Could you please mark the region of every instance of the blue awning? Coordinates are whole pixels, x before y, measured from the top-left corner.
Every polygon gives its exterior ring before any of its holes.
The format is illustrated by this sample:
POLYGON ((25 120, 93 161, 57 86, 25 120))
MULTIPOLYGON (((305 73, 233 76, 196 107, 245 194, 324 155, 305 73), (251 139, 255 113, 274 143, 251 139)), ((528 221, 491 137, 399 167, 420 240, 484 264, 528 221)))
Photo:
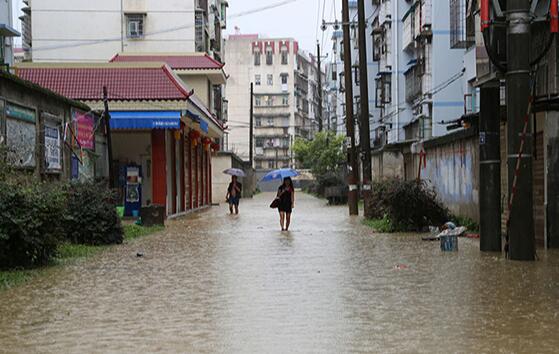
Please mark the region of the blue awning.
POLYGON ((180 111, 119 111, 117 112, 111 112, 111 117, 110 124, 112 129, 180 129, 180 123, 181 115, 180 111))
POLYGON ((202 118, 198 115, 194 113, 189 110, 186 110, 186 115, 192 119, 195 122, 199 124, 202 131, 206 133, 208 133, 209 127, 208 122, 207 122, 202 118))

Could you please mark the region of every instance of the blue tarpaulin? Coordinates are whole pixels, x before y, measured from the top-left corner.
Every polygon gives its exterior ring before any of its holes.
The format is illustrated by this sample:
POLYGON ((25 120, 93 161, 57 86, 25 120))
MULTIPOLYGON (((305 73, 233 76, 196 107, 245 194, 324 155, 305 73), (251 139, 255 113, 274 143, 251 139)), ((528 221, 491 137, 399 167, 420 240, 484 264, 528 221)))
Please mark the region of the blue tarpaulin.
POLYGON ((111 116, 110 125, 112 129, 179 129, 180 127, 181 111, 120 111, 118 112, 111 112, 111 116))

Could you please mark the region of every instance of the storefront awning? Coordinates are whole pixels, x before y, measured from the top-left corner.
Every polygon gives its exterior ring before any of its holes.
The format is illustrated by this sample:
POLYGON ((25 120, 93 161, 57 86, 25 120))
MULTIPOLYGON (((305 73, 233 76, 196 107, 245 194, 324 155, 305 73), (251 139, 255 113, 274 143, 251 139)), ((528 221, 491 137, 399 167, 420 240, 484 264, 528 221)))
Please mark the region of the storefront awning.
POLYGON ((180 111, 120 111, 118 112, 111 112, 111 117, 110 124, 112 129, 180 129, 181 114, 180 111))
POLYGON ((208 122, 198 115, 194 113, 189 110, 187 110, 186 113, 186 115, 192 119, 192 120, 200 125, 200 128, 203 132, 208 133, 209 127, 208 122))

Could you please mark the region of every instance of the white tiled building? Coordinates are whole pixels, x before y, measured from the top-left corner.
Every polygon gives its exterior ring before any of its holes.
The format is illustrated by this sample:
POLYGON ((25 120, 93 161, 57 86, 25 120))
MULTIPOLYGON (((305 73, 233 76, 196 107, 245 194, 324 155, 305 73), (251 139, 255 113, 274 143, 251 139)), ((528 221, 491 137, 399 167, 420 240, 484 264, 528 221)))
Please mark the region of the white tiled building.
POLYGON ((225 0, 188 0, 182 1, 160 0, 97 0, 93 1, 85 0, 64 1, 60 0, 26 0, 22 18, 23 38, 23 46, 26 51, 26 59, 36 62, 59 62, 63 61, 82 62, 107 62, 115 53, 178 52, 186 53, 199 52, 207 52, 220 62, 222 58, 222 30, 226 25, 226 12, 228 5, 225 0))
MULTIPOLYGON (((291 38, 262 38, 257 35, 230 35, 226 43, 226 64, 225 69, 230 76, 228 82, 229 116, 229 133, 227 139, 226 148, 235 153, 245 160, 249 159, 249 123, 250 101, 250 84, 254 83, 254 163, 256 169, 265 170, 293 166, 294 162, 292 151, 292 145, 296 137, 312 138, 317 129, 316 117, 318 109, 318 72, 316 60, 299 49, 297 41, 291 38)), ((323 72, 323 84, 325 77, 323 72)))

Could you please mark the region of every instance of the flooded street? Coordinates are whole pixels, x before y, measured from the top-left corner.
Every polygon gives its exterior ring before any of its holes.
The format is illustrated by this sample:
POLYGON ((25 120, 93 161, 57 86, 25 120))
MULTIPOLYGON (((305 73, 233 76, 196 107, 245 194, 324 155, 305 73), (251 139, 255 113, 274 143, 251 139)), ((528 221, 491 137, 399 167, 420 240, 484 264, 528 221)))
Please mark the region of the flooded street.
POLYGON ((165 232, 107 250, 91 259, 73 265, 51 268, 46 275, 17 288, 0 292, 0 353, 138 353, 142 352, 329 353, 359 352, 400 353, 500 352, 538 353, 559 351, 559 253, 539 251, 540 261, 532 263, 509 262, 496 255, 480 254, 477 240, 460 239, 459 254, 442 254, 437 243, 421 241, 421 235, 376 235, 360 224, 361 218, 348 218, 346 207, 326 207, 324 201, 298 193, 290 233, 280 232, 276 212, 267 207, 273 196, 264 193, 251 200, 242 200, 240 216, 230 216, 223 205, 169 223, 165 232), (146 255, 142 258, 135 257, 139 251, 146 255))

